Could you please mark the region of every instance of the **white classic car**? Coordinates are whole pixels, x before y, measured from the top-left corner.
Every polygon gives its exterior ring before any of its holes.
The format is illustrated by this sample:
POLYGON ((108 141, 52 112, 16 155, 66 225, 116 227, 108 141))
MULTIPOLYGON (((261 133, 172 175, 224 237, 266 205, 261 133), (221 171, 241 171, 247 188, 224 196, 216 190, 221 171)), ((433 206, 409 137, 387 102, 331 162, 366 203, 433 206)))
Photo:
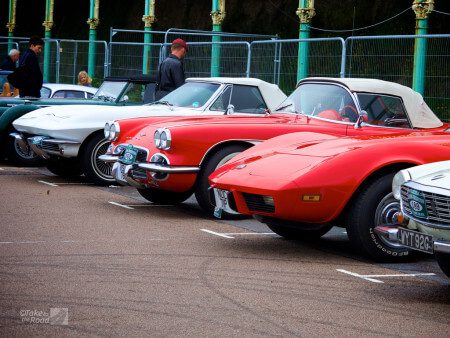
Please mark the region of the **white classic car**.
POLYGON ((443 272, 450 278, 450 161, 442 161, 422 165, 402 170, 395 175, 392 183, 394 197, 400 201, 402 211, 397 216, 400 228, 392 228, 380 226, 375 229, 377 233, 381 234, 390 239, 398 241, 399 244, 411 249, 435 255, 437 261, 443 272))
POLYGON ((104 135, 104 127, 106 122, 112 120, 139 117, 162 116, 210 115, 221 115, 234 110, 229 103, 235 95, 248 102, 246 111, 235 112, 239 114, 264 114, 268 109, 273 110, 287 97, 277 86, 258 79, 248 78, 189 78, 184 85, 171 92, 160 101, 140 106, 122 107, 79 105, 72 105, 42 108, 24 115, 13 122, 14 127, 28 143, 35 153, 47 159, 47 166, 50 171, 60 176, 71 176, 83 173, 93 182, 99 184, 109 184, 115 181, 111 174, 112 164, 99 160, 99 156, 105 154, 110 144, 104 135))
POLYGON ((46 98, 67 98, 76 99, 74 98, 88 99, 92 98, 99 88, 78 85, 68 84, 44 83, 42 86, 40 93, 41 93, 41 98, 45 99, 46 98))

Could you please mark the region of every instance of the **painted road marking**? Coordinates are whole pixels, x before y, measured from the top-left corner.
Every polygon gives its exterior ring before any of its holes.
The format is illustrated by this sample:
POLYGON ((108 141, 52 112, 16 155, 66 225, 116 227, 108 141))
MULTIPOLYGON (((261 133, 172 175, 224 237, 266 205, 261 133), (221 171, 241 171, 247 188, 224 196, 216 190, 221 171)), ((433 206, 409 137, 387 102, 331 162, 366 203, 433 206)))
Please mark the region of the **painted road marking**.
POLYGON ((272 232, 264 233, 259 233, 255 232, 247 233, 242 232, 236 233, 222 233, 213 231, 206 229, 199 229, 202 231, 218 236, 230 239, 234 239, 236 235, 272 235, 276 234, 272 232))
POLYGON ((38 180, 38 182, 44 184, 55 187, 59 187, 57 186, 59 185, 52 183, 46 181, 38 180))
POLYGON ((216 232, 206 229, 200 229, 200 230, 205 232, 211 234, 222 237, 230 239, 234 239, 234 237, 230 236, 220 233, 216 232))
POLYGON ((369 275, 361 275, 357 273, 355 273, 342 269, 335 269, 338 271, 352 276, 376 283, 384 283, 384 282, 380 280, 374 278, 395 277, 406 277, 427 276, 432 276, 436 274, 434 273, 426 273, 406 274, 389 274, 369 275))
POLYGON ((0 168, 0 171, 4 171, 4 168, 0 168))
POLYGON ((112 201, 109 201, 107 202, 113 205, 121 207, 126 209, 130 209, 133 210, 134 208, 130 206, 122 204, 112 201))

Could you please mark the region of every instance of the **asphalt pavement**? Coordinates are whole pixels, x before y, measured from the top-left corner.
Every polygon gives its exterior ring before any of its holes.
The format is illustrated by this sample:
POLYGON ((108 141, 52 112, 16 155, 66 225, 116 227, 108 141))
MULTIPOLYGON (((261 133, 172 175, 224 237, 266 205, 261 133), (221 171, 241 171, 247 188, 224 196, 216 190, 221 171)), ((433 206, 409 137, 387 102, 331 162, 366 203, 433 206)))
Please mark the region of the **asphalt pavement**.
POLYGON ((443 337, 450 333, 450 279, 445 276, 431 257, 419 256, 408 263, 394 264, 378 264, 365 259, 352 249, 343 228, 335 228, 319 241, 306 243, 285 240, 254 220, 225 221, 210 219, 202 214, 193 198, 179 206, 155 206, 141 198, 132 187, 95 187, 80 179, 70 181, 54 176, 43 168, 18 168, 2 163, 0 167, 1 214, 0 253, 0 335, 5 336, 192 336, 412 336, 443 337))

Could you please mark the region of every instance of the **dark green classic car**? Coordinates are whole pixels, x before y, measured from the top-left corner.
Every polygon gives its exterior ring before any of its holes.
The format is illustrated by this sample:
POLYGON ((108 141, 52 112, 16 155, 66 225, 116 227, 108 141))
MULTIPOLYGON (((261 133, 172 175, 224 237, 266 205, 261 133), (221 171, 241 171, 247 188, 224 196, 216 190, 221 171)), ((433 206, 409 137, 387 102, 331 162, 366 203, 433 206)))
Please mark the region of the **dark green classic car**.
POLYGON ((33 165, 38 163, 41 159, 36 154, 29 149, 19 145, 15 137, 15 132, 12 122, 23 115, 34 110, 44 107, 59 105, 81 104, 118 106, 127 105, 140 105, 154 101, 155 76, 138 76, 136 77, 107 77, 92 98, 88 99, 47 99, 4 97, 0 97, 0 153, 2 158, 6 157, 10 160, 21 165, 33 165))

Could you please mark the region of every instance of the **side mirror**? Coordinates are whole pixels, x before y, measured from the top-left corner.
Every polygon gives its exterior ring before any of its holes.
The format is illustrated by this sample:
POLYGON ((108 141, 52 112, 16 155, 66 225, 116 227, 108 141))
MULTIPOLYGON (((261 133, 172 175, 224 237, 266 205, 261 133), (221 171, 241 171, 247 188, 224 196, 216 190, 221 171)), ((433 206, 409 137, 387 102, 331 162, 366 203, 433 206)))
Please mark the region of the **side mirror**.
POLYGON ((367 111, 363 110, 362 109, 355 124, 354 128, 357 129, 361 128, 362 123, 368 121, 368 115, 367 111))
POLYGON ((235 110, 235 109, 234 105, 230 104, 227 107, 225 114, 225 115, 229 115, 234 114, 235 110))

